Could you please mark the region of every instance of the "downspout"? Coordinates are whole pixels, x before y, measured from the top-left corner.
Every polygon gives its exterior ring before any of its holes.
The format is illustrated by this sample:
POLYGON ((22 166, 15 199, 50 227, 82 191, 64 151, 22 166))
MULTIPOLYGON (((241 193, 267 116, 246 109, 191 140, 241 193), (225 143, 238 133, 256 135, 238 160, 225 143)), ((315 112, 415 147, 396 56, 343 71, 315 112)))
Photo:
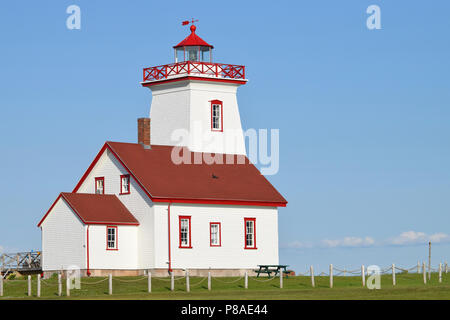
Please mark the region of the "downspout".
POLYGON ((171 245, 170 228, 170 212, 171 202, 169 202, 168 207, 168 270, 170 274, 172 272, 171 263, 171 245))
POLYGON ((89 225, 87 225, 87 243, 86 247, 87 255, 87 276, 90 276, 91 274, 89 264, 89 225))

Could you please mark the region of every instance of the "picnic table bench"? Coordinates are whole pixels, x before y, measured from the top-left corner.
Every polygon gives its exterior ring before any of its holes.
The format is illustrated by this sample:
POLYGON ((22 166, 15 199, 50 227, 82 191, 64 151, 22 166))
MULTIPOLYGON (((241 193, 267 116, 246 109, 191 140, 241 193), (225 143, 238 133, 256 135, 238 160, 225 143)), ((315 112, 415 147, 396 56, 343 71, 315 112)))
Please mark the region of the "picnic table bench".
POLYGON ((263 273, 267 274, 270 279, 271 274, 274 273, 274 277, 275 277, 279 274, 280 270, 283 270, 283 273, 287 276, 287 270, 288 265, 258 265, 259 269, 254 271, 257 272, 257 276, 258 278, 260 274, 263 273))

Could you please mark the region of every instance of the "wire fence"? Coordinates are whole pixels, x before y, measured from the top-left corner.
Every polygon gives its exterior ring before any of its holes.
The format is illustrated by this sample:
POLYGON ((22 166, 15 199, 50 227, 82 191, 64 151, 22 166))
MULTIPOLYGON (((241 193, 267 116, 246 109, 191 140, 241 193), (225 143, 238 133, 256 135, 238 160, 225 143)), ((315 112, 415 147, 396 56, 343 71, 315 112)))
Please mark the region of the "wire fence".
MULTIPOLYGON (((108 281, 107 288, 110 295, 113 293, 113 287, 120 289, 129 284, 133 290, 132 285, 146 286, 148 292, 152 293, 152 281, 170 283, 169 290, 174 291, 177 282, 179 291, 181 286, 185 286, 185 291, 190 293, 190 288, 197 288, 203 285, 207 280, 207 289, 212 290, 212 282, 216 283, 220 286, 235 285, 242 287, 242 280, 246 290, 249 286, 249 281, 263 284, 279 280, 279 288, 283 288, 283 278, 292 277, 288 271, 287 273, 271 271, 275 272, 275 276, 271 277, 269 272, 268 277, 253 276, 249 276, 247 271, 244 275, 235 279, 229 280, 230 277, 212 277, 210 271, 206 277, 197 278, 192 283, 187 269, 183 276, 175 277, 173 273, 166 277, 152 277, 150 270, 146 275, 131 279, 123 277, 113 277, 112 274, 97 280, 83 278, 83 280, 79 279, 79 286, 84 287, 86 286, 91 287, 104 283, 108 281)), ((425 284, 431 280, 431 273, 438 273, 437 279, 440 284, 447 275, 449 270, 447 262, 441 263, 437 266, 431 266, 424 263, 408 267, 402 266, 397 266, 394 264, 382 267, 372 265, 367 268, 362 264, 360 268, 352 267, 345 267, 330 265, 328 271, 314 272, 313 266, 304 272, 298 272, 296 278, 303 277, 310 278, 310 286, 315 288, 317 283, 316 277, 322 278, 329 277, 329 287, 333 289, 334 277, 361 277, 362 286, 366 287, 366 278, 371 276, 384 275, 392 278, 392 286, 397 285, 397 274, 408 274, 417 275, 413 277, 401 277, 401 281, 407 281, 420 279, 425 284), (420 278, 416 277, 420 274, 420 278)), ((73 279, 65 279, 63 286, 62 273, 59 273, 57 282, 53 279, 42 279, 39 274, 37 278, 17 279, 11 280, 0 278, 0 297, 4 296, 5 291, 22 288, 26 291, 28 296, 32 296, 34 290, 36 296, 40 298, 42 286, 45 288, 46 292, 57 290, 59 296, 63 296, 62 291, 65 287, 66 296, 70 296, 70 291, 74 289, 73 279)))

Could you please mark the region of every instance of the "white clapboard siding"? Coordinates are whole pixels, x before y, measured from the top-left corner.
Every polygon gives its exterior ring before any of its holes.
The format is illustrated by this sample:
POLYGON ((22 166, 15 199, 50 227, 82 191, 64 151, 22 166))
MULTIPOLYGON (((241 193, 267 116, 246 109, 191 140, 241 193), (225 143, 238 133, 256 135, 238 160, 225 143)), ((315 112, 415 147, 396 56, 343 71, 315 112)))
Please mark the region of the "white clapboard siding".
POLYGON ((57 270, 66 269, 70 266, 77 266, 83 269, 86 267, 85 230, 82 222, 61 197, 56 203, 52 210, 42 224, 42 267, 43 271, 50 270, 57 270))

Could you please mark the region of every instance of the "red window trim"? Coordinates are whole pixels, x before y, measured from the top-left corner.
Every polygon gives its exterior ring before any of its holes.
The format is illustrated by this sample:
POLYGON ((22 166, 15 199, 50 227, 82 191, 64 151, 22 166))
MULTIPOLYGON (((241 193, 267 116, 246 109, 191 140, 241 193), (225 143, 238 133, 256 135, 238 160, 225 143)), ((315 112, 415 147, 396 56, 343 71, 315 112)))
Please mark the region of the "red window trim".
POLYGON ((108 225, 110 226, 106 226, 106 250, 111 251, 118 251, 118 226, 112 226, 108 225), (115 229, 115 248, 109 248, 108 245, 108 231, 110 228, 113 229, 115 229))
POLYGON ((221 247, 221 223, 219 222, 210 222, 210 247, 221 247), (211 227, 213 224, 217 224, 219 226, 218 228, 219 240, 219 244, 217 245, 212 244, 212 236, 211 227))
POLYGON ((211 131, 218 132, 223 132, 223 102, 219 100, 212 100, 211 103, 211 131), (221 125, 220 129, 214 129, 213 126, 213 105, 220 105, 220 119, 221 125))
POLYGON ((101 194, 105 194, 105 178, 103 177, 96 177, 95 180, 94 193, 97 194, 97 181, 103 181, 103 193, 101 194))
POLYGON ((126 175, 121 175, 120 178, 120 193, 118 194, 123 195, 130 194, 131 184, 131 179, 129 174, 124 174, 126 175), (123 192, 123 190, 122 179, 124 178, 127 177, 128 179, 128 192, 123 192))
POLYGON ((186 248, 190 249, 192 248, 191 235, 191 216, 179 216, 179 248, 186 248), (183 219, 187 219, 189 222, 189 244, 188 246, 182 245, 181 238, 181 220, 183 219))
POLYGON ((257 249, 256 244, 256 218, 244 218, 244 245, 245 245, 244 249, 252 249, 256 250, 257 249), (253 221, 253 228, 254 226, 253 234, 254 232, 253 241, 253 246, 251 247, 247 246, 246 235, 247 237, 247 230, 246 225, 247 221, 253 221))

